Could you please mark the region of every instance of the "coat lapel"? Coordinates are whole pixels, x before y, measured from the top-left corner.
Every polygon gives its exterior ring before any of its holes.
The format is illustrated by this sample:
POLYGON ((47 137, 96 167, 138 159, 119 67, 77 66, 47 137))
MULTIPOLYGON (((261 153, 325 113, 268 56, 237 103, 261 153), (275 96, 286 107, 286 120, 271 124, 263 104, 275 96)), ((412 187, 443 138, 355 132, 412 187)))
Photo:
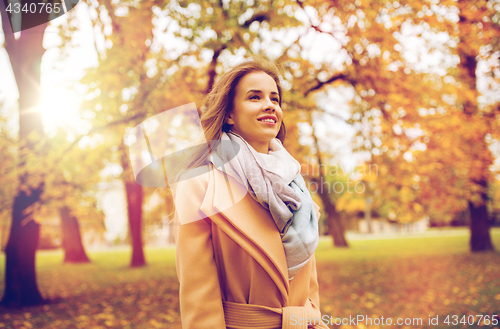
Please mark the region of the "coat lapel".
POLYGON ((275 282, 283 297, 285 304, 288 304, 288 294, 289 288, 287 262, 279 232, 268 210, 264 208, 249 195, 245 187, 238 183, 231 177, 214 168, 211 172, 206 194, 200 209, 207 215, 230 237, 251 255, 265 270, 275 282))

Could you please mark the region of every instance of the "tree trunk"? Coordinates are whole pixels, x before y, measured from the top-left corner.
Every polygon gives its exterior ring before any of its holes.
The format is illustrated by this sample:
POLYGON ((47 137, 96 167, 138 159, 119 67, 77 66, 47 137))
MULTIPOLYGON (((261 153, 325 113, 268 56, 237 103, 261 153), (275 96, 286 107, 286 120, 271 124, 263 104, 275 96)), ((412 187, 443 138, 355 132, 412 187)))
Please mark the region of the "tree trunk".
MULTIPOLYGON (((335 247, 349 247, 347 240, 345 238, 345 229, 340 216, 336 210, 332 209, 333 210, 328 210, 328 220, 329 232, 332 237, 335 247)), ((331 206, 334 207, 334 205, 331 206)))
MULTIPOLYGON (((485 131, 477 136, 467 139, 464 143, 468 148, 467 153, 473 161, 469 171, 469 179, 484 189, 481 192, 481 204, 477 206, 469 200, 471 238, 470 239, 470 248, 471 252, 493 250, 493 245, 491 241, 487 208, 487 189, 489 178, 491 175, 489 168, 493 161, 492 157, 485 140, 486 136, 485 131)), ((460 11, 458 26, 459 26, 459 37, 460 41, 457 50, 460 59, 459 68, 459 82, 472 93, 475 97, 467 97, 462 100, 463 111, 467 116, 471 118, 471 122, 478 120, 478 103, 477 98, 479 95, 477 88, 477 78, 476 74, 477 66, 477 58, 479 54, 479 46, 472 47, 469 45, 477 45, 476 40, 477 36, 471 33, 471 27, 475 25, 474 19, 464 13, 470 10, 470 2, 461 0, 457 3, 460 11)), ((481 117, 483 121, 489 119, 481 117)))
MULTIPOLYGON (((328 229, 329 233, 332 237, 335 247, 348 247, 347 239, 346 241, 345 236, 345 229, 341 219, 340 215, 337 211, 334 204, 331 202, 329 194, 327 190, 325 190, 320 186, 317 193, 318 193, 322 201, 324 207, 327 214, 327 219, 328 229)), ((312 180, 318 185, 317 178, 312 180)))
POLYGON ((79 224, 76 218, 71 214, 70 209, 66 206, 59 209, 59 211, 61 218, 61 223, 62 243, 65 253, 64 259, 64 263, 86 263, 90 262, 90 261, 86 254, 84 247, 82 243, 81 234, 79 224))
MULTIPOLYGON (((39 172, 36 178, 26 163, 36 163, 36 158, 28 161, 27 157, 38 157, 42 155, 37 149, 44 135, 41 113, 35 109, 40 105, 41 97, 40 89, 41 77, 40 69, 42 57, 45 51, 43 47, 43 37, 47 23, 32 28, 27 31, 22 31, 20 37, 16 40, 12 31, 7 14, 4 1, 0 1, 0 12, 2 16, 2 26, 5 38, 5 47, 11 63, 19 93, 19 126, 20 156, 18 166, 22 173, 19 177, 19 187, 13 203, 12 220, 9 238, 6 249, 5 291, 1 303, 8 306, 20 307, 42 303, 43 299, 38 289, 36 277, 35 255, 40 233, 40 225, 33 220, 33 209, 27 209, 38 201, 44 188, 43 177, 39 172), (37 180, 38 184, 32 184, 37 180)), ((23 14, 22 27, 38 18, 28 14, 23 14)))
POLYGON ((136 182, 133 174, 126 146, 122 141, 119 148, 121 165, 123 169, 122 178, 125 186, 126 194, 128 217, 130 238, 131 236, 132 252, 131 267, 140 267, 146 265, 143 248, 142 237, 142 213, 143 193, 142 186, 136 182))
MULTIPOLYGON (((486 200, 487 202, 487 194, 482 192, 482 205, 476 206, 471 202, 469 200, 470 218, 470 250, 473 252, 486 251, 490 251, 494 250, 490 235, 490 223, 488 214, 486 200)), ((487 185, 485 181, 483 180, 480 185, 486 187, 487 185)))
POLYGON ((139 267, 145 265, 145 259, 143 250, 142 235, 142 211, 143 193, 142 186, 133 181, 125 181, 129 225, 132 247, 132 254, 131 267, 139 267))
POLYGON ((318 193, 321 199, 327 215, 327 220, 329 233, 332 237, 335 247, 348 247, 347 241, 345 238, 345 229, 340 216, 330 198, 329 189, 324 189, 323 185, 325 181, 323 170, 321 151, 320 150, 318 141, 315 132, 311 113, 309 111, 309 119, 312 129, 312 135, 315 145, 319 171, 318 176, 320 177, 315 177, 311 180, 318 186, 318 193))
POLYGON ((27 196, 24 191, 20 192, 14 201, 12 223, 9 239, 6 250, 5 292, 1 304, 14 307, 19 307, 39 304, 44 301, 38 289, 36 280, 35 255, 38 243, 40 230, 40 225, 33 220, 31 212, 27 214, 24 210, 37 201, 41 193, 41 190, 33 190, 31 195, 27 196))

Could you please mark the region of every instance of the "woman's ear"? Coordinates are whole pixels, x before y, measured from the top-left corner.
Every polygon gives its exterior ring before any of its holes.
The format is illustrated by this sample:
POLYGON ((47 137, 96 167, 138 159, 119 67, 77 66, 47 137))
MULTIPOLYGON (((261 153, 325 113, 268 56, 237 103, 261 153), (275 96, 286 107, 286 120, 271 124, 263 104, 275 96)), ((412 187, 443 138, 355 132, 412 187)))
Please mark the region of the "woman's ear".
POLYGON ((227 115, 226 119, 226 123, 229 125, 234 125, 234 121, 233 118, 232 113, 229 112, 227 115))

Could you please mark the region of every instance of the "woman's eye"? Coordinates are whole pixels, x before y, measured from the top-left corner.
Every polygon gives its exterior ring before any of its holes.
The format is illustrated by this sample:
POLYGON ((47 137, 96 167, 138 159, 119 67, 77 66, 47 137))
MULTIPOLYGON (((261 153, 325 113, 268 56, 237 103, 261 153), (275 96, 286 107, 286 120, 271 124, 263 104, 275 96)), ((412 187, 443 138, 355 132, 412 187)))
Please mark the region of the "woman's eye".
MULTIPOLYGON (((259 99, 261 98, 257 95, 254 95, 249 98, 251 99, 259 99)), ((272 101, 275 102, 279 102, 279 98, 272 98, 272 101)))

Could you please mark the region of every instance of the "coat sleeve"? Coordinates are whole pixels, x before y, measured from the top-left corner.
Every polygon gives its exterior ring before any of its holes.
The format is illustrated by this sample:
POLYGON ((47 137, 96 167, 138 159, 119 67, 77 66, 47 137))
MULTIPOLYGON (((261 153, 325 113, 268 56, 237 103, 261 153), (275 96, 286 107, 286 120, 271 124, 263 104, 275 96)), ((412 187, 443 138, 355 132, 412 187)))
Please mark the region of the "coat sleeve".
POLYGON ((309 293, 309 297, 313 303, 316 308, 318 309, 320 308, 319 287, 317 277, 317 272, 315 256, 313 254, 312 259, 312 268, 310 280, 309 293))
POLYGON ((314 208, 316 212, 316 216, 318 221, 319 221, 321 214, 319 210, 320 210, 320 207, 313 201, 314 208))
MULTIPOLYGON (((310 295, 310 298, 314 305, 315 306, 319 309, 320 305, 319 294, 319 289, 317 277, 317 272, 315 256, 314 254, 312 257, 312 269, 311 274, 309 291, 310 295)), ((320 214, 320 208, 313 200, 314 204, 314 207, 316 211, 317 219, 319 222, 320 214)))
POLYGON ((217 268, 214 257, 211 230, 211 220, 199 210, 205 194, 206 186, 202 181, 203 179, 198 176, 178 183, 176 189, 176 213, 174 219, 176 251, 176 268, 180 285, 179 292, 182 329, 211 328, 226 328, 217 268))
MULTIPOLYGON (((320 302, 319 287, 317 275, 317 269, 315 256, 313 253, 312 260, 312 267, 309 288, 309 299, 311 300, 313 308, 316 308, 321 315, 320 308, 320 302)), ((330 328, 324 323, 315 325, 311 328, 318 329, 326 329, 330 328)), ((320 208, 315 202, 314 205, 316 211, 318 222, 320 217, 320 208)), ((322 319, 323 322, 323 318, 322 319)))

